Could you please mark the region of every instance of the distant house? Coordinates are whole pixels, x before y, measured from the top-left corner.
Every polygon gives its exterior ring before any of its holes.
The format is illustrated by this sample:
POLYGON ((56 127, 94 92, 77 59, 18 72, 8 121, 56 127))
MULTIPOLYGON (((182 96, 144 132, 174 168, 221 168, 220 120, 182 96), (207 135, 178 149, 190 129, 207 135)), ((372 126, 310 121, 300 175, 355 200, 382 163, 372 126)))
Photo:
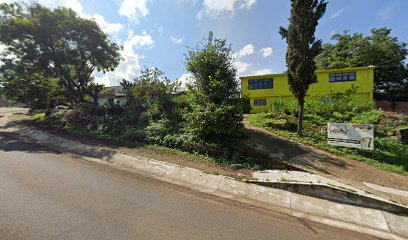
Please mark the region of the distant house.
POLYGON ((108 87, 98 95, 98 101, 97 99, 98 105, 100 105, 101 106, 109 102, 122 105, 126 103, 127 100, 126 95, 122 86, 110 86, 112 87, 108 87))
MULTIPOLYGON (((356 93, 352 95, 352 100, 359 103, 373 103, 374 79, 374 67, 368 67, 353 68, 330 70, 316 70, 317 79, 317 83, 311 84, 307 93, 306 99, 316 98, 317 97, 339 92, 343 92, 353 87, 357 87, 356 93)), ((286 73, 279 74, 272 74, 256 76, 249 76, 241 77, 241 87, 242 95, 249 97, 251 108, 251 113, 256 113, 265 111, 272 100, 281 99, 294 99, 294 96, 289 89, 288 81, 288 77, 286 73)))

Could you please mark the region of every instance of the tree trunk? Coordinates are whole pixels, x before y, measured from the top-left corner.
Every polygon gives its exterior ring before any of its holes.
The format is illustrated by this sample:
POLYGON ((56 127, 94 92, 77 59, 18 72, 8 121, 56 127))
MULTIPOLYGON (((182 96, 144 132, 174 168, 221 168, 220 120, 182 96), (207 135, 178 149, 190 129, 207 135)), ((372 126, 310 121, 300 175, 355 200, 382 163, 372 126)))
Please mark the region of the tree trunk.
POLYGON ((298 121, 297 132, 298 136, 302 136, 303 134, 303 125, 304 109, 304 98, 298 100, 298 111, 299 109, 298 116, 298 121))

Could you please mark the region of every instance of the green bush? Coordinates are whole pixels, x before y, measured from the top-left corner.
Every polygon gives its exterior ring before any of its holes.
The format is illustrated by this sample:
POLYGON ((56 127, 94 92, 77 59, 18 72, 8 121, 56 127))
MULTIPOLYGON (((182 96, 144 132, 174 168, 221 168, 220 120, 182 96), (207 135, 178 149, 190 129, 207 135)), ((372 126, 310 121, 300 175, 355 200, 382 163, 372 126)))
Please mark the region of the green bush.
POLYGON ((183 133, 179 134, 169 134, 164 137, 162 141, 162 145, 170 148, 174 148, 186 151, 193 152, 194 152, 194 146, 196 145, 197 141, 196 137, 193 134, 189 133, 183 133))
POLYGON ((57 128, 63 128, 67 125, 66 124, 64 117, 68 110, 62 110, 55 112, 45 117, 44 121, 42 122, 46 125, 57 128))
POLYGON ((39 123, 43 123, 46 117, 45 113, 40 113, 33 115, 29 118, 32 120, 39 123))
POLYGON ((373 110, 365 112, 362 112, 352 118, 352 122, 354 123, 377 124, 382 116, 383 116, 383 112, 381 110, 377 110, 373 109, 373 110))
POLYGON ((81 118, 81 114, 80 110, 76 109, 74 110, 67 110, 64 115, 64 121, 65 121, 67 126, 71 127, 76 128, 83 126, 85 123, 86 122, 82 119, 81 118))
POLYGON ((146 135, 146 139, 148 142, 156 144, 161 145, 163 144, 163 140, 166 135, 170 135, 175 133, 176 132, 174 127, 173 127, 171 122, 167 119, 163 119, 153 122, 151 122, 145 129, 146 135))
POLYGON ((296 101, 290 100, 291 101, 285 100, 274 100, 270 102, 269 109, 268 109, 271 113, 276 114, 284 114, 296 116, 298 113, 298 107, 296 101))
POLYGON ((244 105, 238 89, 239 84, 237 76, 237 71, 234 65, 234 58, 232 49, 225 39, 218 39, 214 37, 211 31, 206 39, 194 48, 190 48, 186 57, 186 69, 193 75, 193 79, 188 96, 189 103, 184 115, 184 120, 189 131, 199 139, 206 142, 226 143, 233 139, 241 134, 243 127, 243 109, 244 105))
POLYGON ((233 104, 225 103, 220 105, 210 102, 197 104, 197 103, 192 102, 193 111, 184 114, 188 130, 197 136, 201 140, 209 142, 228 142, 234 137, 240 136, 243 126, 242 122, 243 118, 242 110, 238 99, 232 99, 233 104))
POLYGON ((134 141, 141 142, 145 141, 146 135, 144 129, 140 129, 132 127, 127 127, 125 131, 122 134, 122 138, 129 141, 134 141))
POLYGON ((288 130, 292 130, 290 131, 296 130, 297 126, 297 122, 295 117, 288 115, 278 115, 273 118, 266 118, 264 121, 264 125, 267 127, 269 127, 277 129, 288 130))

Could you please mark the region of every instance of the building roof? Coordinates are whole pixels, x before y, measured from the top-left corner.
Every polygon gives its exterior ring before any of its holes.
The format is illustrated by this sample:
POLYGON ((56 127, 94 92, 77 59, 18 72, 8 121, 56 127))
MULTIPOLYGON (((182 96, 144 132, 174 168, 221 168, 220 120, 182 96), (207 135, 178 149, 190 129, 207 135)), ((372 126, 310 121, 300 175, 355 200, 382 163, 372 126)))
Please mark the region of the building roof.
MULTIPOLYGON (((349 68, 335 69, 330 69, 318 70, 314 71, 317 73, 332 72, 340 72, 354 70, 362 70, 369 69, 373 69, 376 67, 371 65, 372 66, 362 67, 349 68)), ((288 74, 286 73, 271 73, 273 74, 256 75, 252 75, 244 76, 240 77, 241 81, 242 79, 255 78, 259 78, 266 77, 264 78, 271 77, 281 76, 285 76, 288 74)))

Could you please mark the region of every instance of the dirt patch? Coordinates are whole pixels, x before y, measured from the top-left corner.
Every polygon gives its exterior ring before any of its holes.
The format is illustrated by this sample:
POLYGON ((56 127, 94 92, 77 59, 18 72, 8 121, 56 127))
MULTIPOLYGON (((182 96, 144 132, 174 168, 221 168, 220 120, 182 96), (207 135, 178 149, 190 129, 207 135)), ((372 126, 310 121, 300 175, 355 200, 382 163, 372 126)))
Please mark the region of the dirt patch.
POLYGON ((103 147, 124 152, 133 155, 141 156, 152 159, 171 163, 200 170, 207 173, 224 175, 239 179, 251 179, 253 170, 247 169, 237 169, 230 167, 225 167, 210 163, 204 162, 184 156, 182 156, 163 150, 147 147, 139 143, 125 144, 108 140, 100 139, 84 134, 49 127, 28 119, 29 116, 24 114, 15 114, 7 118, 17 123, 22 124, 35 129, 47 132, 51 134, 71 140, 91 145, 103 147))

